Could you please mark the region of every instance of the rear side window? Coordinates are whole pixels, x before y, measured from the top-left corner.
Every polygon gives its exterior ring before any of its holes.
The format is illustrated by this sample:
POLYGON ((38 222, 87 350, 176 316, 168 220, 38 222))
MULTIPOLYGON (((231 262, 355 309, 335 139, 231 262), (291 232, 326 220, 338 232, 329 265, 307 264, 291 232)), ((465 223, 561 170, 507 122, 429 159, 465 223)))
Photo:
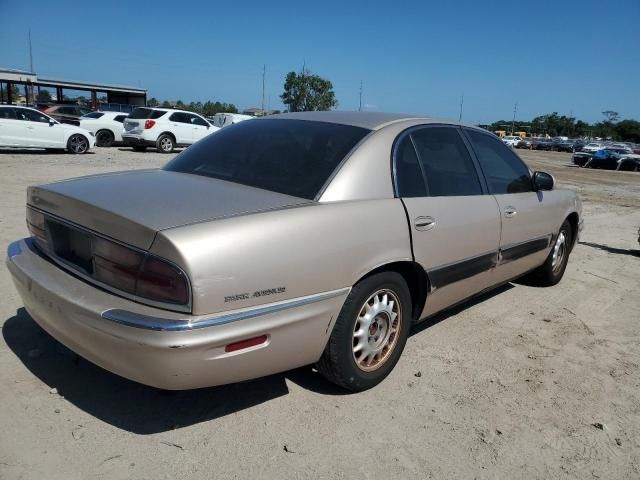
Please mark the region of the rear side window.
POLYGON ((17 118, 15 112, 13 108, 0 108, 0 119, 9 119, 16 120, 17 118))
POLYGON ((411 133, 427 184, 427 192, 429 196, 458 196, 481 195, 482 189, 474 163, 457 129, 452 127, 427 127, 411 133))
POLYGON ((188 114, 181 112, 174 112, 169 118, 170 121, 181 123, 190 123, 190 117, 188 114))
POLYGON ((135 108, 128 118, 135 119, 157 119, 163 116, 167 112, 148 108, 135 108))
POLYGON ((408 198, 411 197, 423 197, 427 195, 425 183, 415 150, 410 135, 406 135, 400 142, 397 147, 395 153, 395 162, 394 166, 395 170, 396 194, 400 197, 408 198))
POLYGON ((165 170, 205 176, 224 180, 302 198, 314 199, 321 190, 339 164, 351 150, 370 131, 359 127, 323 122, 282 119, 263 119, 244 122, 224 128, 194 144, 165 166, 165 170))
POLYGON ((83 114, 83 118, 91 118, 96 119, 100 118, 105 114, 101 112, 92 112, 84 115, 83 114))
POLYGON ((508 194, 528 192, 532 191, 532 185, 529 171, 525 164, 507 147, 503 143, 493 136, 472 130, 466 130, 492 194, 508 194))
POLYGON ((121 123, 123 123, 124 119, 127 118, 127 115, 118 115, 113 118, 114 121, 121 123))

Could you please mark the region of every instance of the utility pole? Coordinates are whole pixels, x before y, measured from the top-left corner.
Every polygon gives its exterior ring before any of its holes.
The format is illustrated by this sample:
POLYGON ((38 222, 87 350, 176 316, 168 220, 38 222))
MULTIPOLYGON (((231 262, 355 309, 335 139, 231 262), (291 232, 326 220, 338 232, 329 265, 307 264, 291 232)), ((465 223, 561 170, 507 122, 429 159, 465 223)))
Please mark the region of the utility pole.
POLYGON ((266 64, 263 64, 262 86, 262 101, 261 108, 263 117, 265 113, 265 84, 266 68, 266 64))
POLYGON ((514 110, 511 128, 511 134, 513 137, 514 133, 515 119, 517 111, 517 101, 514 106, 514 110))
POLYGON ((362 79, 360 83, 359 100, 359 111, 362 111, 362 98, 363 88, 363 84, 362 79))
POLYGON ((28 34, 29 44, 29 54, 30 68, 30 72, 34 74, 33 65, 32 46, 31 37, 31 33, 30 29, 28 34))
POLYGON ((461 97, 460 105, 459 116, 459 122, 463 121, 462 120, 463 107, 464 99, 464 94, 462 94, 461 97))

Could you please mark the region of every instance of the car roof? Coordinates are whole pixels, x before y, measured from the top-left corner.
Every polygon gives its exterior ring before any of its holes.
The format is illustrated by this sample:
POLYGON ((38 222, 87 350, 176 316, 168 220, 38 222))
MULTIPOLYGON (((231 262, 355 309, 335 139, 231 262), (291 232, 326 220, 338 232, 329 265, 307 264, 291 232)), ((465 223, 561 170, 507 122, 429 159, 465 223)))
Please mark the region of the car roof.
MULTIPOLYGON (((458 122, 434 119, 430 117, 406 114, 378 112, 336 111, 315 111, 313 112, 294 112, 260 117, 259 120, 272 119, 290 119, 325 122, 332 123, 355 126, 372 130, 378 130, 388 125, 401 122, 416 123, 440 123, 460 125, 464 125, 458 122)), ((470 127, 475 128, 473 125, 465 125, 470 127)))

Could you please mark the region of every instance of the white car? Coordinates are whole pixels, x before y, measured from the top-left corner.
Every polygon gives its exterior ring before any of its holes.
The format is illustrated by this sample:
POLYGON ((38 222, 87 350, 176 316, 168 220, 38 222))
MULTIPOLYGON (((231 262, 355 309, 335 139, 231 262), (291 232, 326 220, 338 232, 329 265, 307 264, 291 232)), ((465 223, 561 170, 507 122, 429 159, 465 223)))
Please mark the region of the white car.
POLYGON ((582 152, 589 153, 593 153, 604 148, 605 146, 603 143, 593 142, 586 144, 582 149, 582 152))
POLYGON ((141 107, 136 109, 124 120, 124 130, 122 134, 123 141, 128 145, 139 151, 145 150, 149 146, 155 147, 160 153, 172 153, 175 147, 190 145, 220 129, 213 125, 198 114, 181 110, 146 107, 141 107))
POLYGON ((248 115, 229 113, 217 113, 212 117, 208 118, 214 126, 222 128, 222 127, 227 126, 238 123, 242 121, 253 119, 256 117, 248 115))
POLYGON ((522 140, 521 137, 517 136, 505 136, 502 140, 506 145, 513 148, 516 144, 522 140))
POLYGON ((0 147, 34 148, 47 149, 61 149, 76 154, 83 154, 95 146, 94 134, 82 128, 67 124, 63 124, 49 116, 33 108, 9 105, 0 105, 0 147))
POLYGON ((122 137, 123 123, 129 114, 120 112, 101 111, 97 111, 83 115, 80 119, 80 127, 92 132, 95 136, 96 140, 96 146, 103 147, 108 147, 112 146, 114 142, 122 142, 122 137))

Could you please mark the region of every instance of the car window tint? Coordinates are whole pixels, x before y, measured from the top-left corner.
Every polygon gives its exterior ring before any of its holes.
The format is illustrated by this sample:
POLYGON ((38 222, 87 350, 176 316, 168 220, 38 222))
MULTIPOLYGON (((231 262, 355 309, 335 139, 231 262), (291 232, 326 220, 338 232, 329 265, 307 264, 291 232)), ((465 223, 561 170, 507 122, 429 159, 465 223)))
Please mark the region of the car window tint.
POLYGON ((314 199, 345 156, 370 131, 363 128, 325 122, 291 120, 287 119, 266 119, 243 122, 224 128, 189 147, 165 166, 165 170, 201 175, 308 199, 314 199))
POLYGON ((159 118, 164 115, 166 111, 152 109, 150 108, 144 108, 140 107, 135 109, 134 109, 128 118, 133 119, 155 119, 159 118))
POLYGON ((407 135, 401 140, 396 149, 394 158, 396 189, 396 194, 400 197, 422 197, 427 195, 424 179, 419 165, 418 160, 413 144, 409 135, 407 135))
POLYGON ((124 115, 118 115, 113 118, 114 121, 121 123, 123 123, 124 119, 128 116, 124 115))
POLYGON ((49 123, 49 118, 41 113, 34 110, 26 109, 18 109, 17 112, 18 119, 29 121, 45 123, 49 123))
POLYGON ((415 144, 419 159, 422 165, 427 184, 428 196, 457 196, 482 195, 482 188, 473 161, 457 129, 452 127, 428 127, 415 131, 411 134, 415 144))
POLYGON ((96 119, 100 118, 105 114, 101 112, 92 112, 84 115, 83 114, 83 118, 91 118, 96 119))
POLYGON ((191 123, 195 125, 204 126, 208 126, 208 123, 203 119, 199 117, 194 115, 191 119, 191 123))
POLYGON ((490 135, 472 130, 466 130, 486 179, 493 194, 504 194, 528 192, 532 191, 532 184, 529 171, 525 164, 507 147, 497 139, 490 135))
POLYGON ((190 123, 190 115, 186 114, 182 112, 174 112, 169 118, 170 121, 181 123, 190 123))
POLYGON ((17 119, 15 112, 13 108, 0 108, 0 119, 10 119, 14 120, 17 119))

